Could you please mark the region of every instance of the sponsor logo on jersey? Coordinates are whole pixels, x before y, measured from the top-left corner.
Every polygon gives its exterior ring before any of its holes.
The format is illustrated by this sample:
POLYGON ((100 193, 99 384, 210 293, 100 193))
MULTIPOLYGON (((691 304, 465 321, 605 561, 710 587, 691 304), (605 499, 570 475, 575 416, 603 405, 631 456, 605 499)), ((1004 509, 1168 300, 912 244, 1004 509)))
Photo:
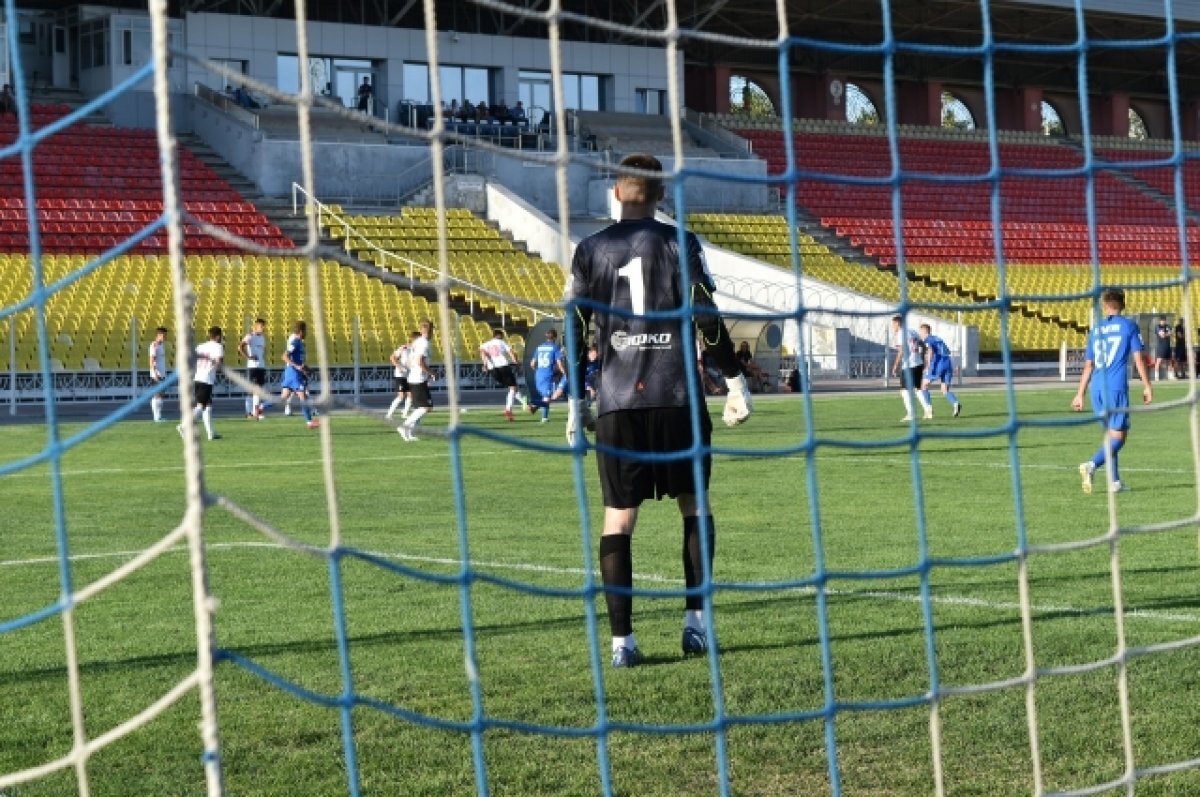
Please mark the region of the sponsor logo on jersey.
POLYGON ((610 337, 610 344, 615 351, 621 352, 631 347, 642 349, 666 349, 671 347, 673 339, 673 333, 646 333, 630 335, 623 330, 616 330, 610 337))

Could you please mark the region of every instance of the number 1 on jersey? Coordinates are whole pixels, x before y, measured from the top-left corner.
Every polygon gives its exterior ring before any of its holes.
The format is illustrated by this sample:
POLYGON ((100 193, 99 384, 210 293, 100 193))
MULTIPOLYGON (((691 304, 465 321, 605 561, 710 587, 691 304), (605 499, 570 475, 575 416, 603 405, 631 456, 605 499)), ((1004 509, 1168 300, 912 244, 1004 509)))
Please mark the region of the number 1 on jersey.
POLYGON ((633 313, 637 315, 643 315, 645 311, 645 290, 643 273, 643 262, 641 257, 636 257, 617 271, 618 277, 626 279, 629 284, 629 294, 633 313))

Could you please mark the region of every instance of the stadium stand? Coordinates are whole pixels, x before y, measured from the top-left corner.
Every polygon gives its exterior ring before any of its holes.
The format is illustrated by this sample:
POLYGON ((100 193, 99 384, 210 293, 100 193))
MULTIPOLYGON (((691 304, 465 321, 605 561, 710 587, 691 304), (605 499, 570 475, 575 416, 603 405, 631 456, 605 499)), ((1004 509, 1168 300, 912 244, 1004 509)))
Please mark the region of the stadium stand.
MULTIPOLYGON (((941 136, 931 128, 924 137, 901 137, 898 143, 899 167, 927 178, 908 178, 899 190, 905 217, 903 232, 906 260, 911 263, 966 263, 996 260, 991 208, 993 183, 977 179, 988 173, 991 165, 987 143, 978 137, 941 136), (970 183, 945 180, 965 177, 977 178, 970 183)), ((1007 174, 999 178, 1001 238, 1007 263, 1088 263, 1091 258, 1086 217, 1088 182, 1083 176, 1062 174, 1049 179, 1045 175, 1082 169, 1085 156, 1073 147, 1047 139, 1038 144, 1026 138, 998 143, 1001 169, 1039 173, 1007 174)), ((1173 211, 1159 196, 1145 190, 1124 171, 1106 170, 1095 173, 1094 188, 1100 262, 1116 264, 1179 264, 1180 255, 1173 211)), ((804 209, 885 267, 898 261, 892 221, 892 189, 890 185, 843 184, 807 177, 798 182, 797 200, 804 209)), ((791 139, 796 166, 808 173, 886 179, 892 171, 888 139, 880 134, 798 132, 791 139)), ((770 174, 786 173, 788 143, 780 129, 737 128, 733 131, 750 141, 755 152, 767 162, 770 174)), ((1133 174, 1163 192, 1169 190, 1170 170, 1144 169, 1133 174)), ((1112 160, 1133 160, 1129 152, 1109 153, 1112 160)), ((1189 241, 1200 243, 1200 229, 1189 228, 1189 241)), ((1200 171, 1189 183, 1200 196, 1200 171)), ((1138 158, 1162 157, 1162 152, 1145 151, 1138 158)))
MULTIPOLYGON (((493 293, 508 295, 533 304, 558 302, 562 298, 563 272, 559 267, 522 251, 493 227, 467 210, 451 208, 446 213, 446 242, 452 276, 465 283, 452 286, 451 293, 454 298, 471 301, 487 311, 509 316, 525 325, 534 325, 539 315, 534 308, 502 301, 486 293, 474 293, 467 285, 474 285, 493 293)), ((419 270, 438 270, 438 218, 432 208, 405 207, 399 216, 342 215, 338 206, 326 206, 334 209, 320 214, 323 234, 342 242, 347 251, 353 251, 360 259, 405 276, 420 278, 419 270)))
MULTIPOLYGON (((47 307, 47 321, 51 334, 50 355, 59 370, 127 370, 131 365, 131 327, 136 320, 140 359, 155 327, 172 317, 172 290, 167 257, 135 254, 119 256, 93 274, 54 294, 47 307)), ((295 319, 311 317, 307 296, 307 261, 294 257, 191 255, 185 265, 198 294, 194 338, 201 341, 208 326, 223 326, 230 347, 256 315, 268 321, 269 363, 278 363, 287 332, 295 319)), ((352 364, 354 325, 358 320, 361 362, 386 363, 390 352, 409 335, 421 318, 436 317, 436 307, 424 298, 369 277, 332 261, 321 261, 320 268, 330 366, 352 364)), ((32 285, 27 254, 0 254, 0 305, 14 304, 27 296, 32 285)), ((16 315, 16 366, 19 371, 38 370, 37 340, 31 311, 16 315)), ((458 352, 463 358, 476 360, 479 342, 492 336, 490 326, 463 316, 454 332, 458 352)), ((53 282, 84 266, 87 255, 50 255, 44 258, 45 281, 53 282)), ((10 367, 8 347, 0 351, 0 371, 10 367)))
MULTIPOLYGON (((980 349, 997 352, 1001 347, 1000 311, 993 308, 980 309, 979 303, 997 301, 999 295, 995 269, 982 265, 975 267, 910 265, 908 291, 910 301, 924 304, 961 306, 961 310, 932 310, 932 314, 956 321, 960 312, 967 314, 967 323, 980 327, 980 349), (964 272, 977 278, 963 279, 964 272)), ((688 227, 710 242, 786 269, 792 269, 787 218, 780 216, 699 213, 688 215, 688 227)), ((895 268, 878 268, 850 261, 835 253, 803 231, 796 230, 800 269, 806 276, 894 303, 900 299, 900 284, 895 268)), ((1082 345, 1084 334, 1076 324, 1079 308, 1070 305, 1070 315, 1062 316, 1054 311, 1068 308, 1064 305, 1015 305, 1008 318, 1010 343, 1017 350, 1057 349, 1064 341, 1073 348, 1082 345)), ((1074 272, 1090 277, 1090 272, 1075 267, 1074 272)), ((1086 325, 1088 306, 1083 308, 1083 318, 1086 325)))
MULTIPOLYGON (((110 248, 158 219, 162 212, 162 193, 157 139, 154 131, 83 124, 72 126, 40 143, 35 151, 34 164, 42 248, 49 253, 97 252, 110 248)), ((268 248, 293 249, 295 244, 250 203, 186 148, 180 147, 180 179, 186 211, 196 218, 268 248)), ((30 246, 21 159, 10 158, 0 161, 0 252, 27 252, 30 246)), ((184 225, 184 249, 199 253, 235 252, 239 249, 201 232, 197 224, 184 225)), ((70 112, 68 105, 33 105, 33 125, 42 127, 70 112)), ((134 251, 145 253, 166 252, 166 234, 159 233, 141 242, 134 251)), ((0 117, 0 146, 16 140, 16 122, 9 116, 0 117)))

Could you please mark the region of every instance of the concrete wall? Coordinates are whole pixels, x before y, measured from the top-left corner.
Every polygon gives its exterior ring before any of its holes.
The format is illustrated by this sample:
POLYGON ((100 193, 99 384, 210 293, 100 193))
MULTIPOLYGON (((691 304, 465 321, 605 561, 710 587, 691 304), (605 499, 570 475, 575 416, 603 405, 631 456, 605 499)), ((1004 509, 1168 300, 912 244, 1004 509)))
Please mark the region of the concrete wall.
MULTIPOLYGON (((489 181, 486 189, 487 199, 486 217, 499 225, 501 229, 512 234, 515 239, 524 242, 529 250, 548 262, 557 263, 564 267, 564 275, 570 265, 562 263, 560 227, 548 217, 505 186, 495 181, 489 181)), ((568 251, 573 251, 573 244, 568 247, 568 251)))
MULTIPOLYGON (((523 160, 514 155, 497 154, 490 165, 483 167, 488 178, 500 182, 513 193, 534 208, 552 218, 559 217, 556 167, 547 162, 523 160)), ((593 214, 599 212, 592 208, 593 194, 590 185, 599 162, 598 157, 593 160, 594 165, 572 163, 567 168, 567 198, 572 215, 593 214)))
MULTIPOLYGON (((247 60, 248 75, 269 85, 277 85, 277 54, 297 52, 294 20, 203 13, 186 15, 186 47, 190 53, 202 58, 247 60)), ((309 52, 315 57, 341 57, 387 62, 376 78, 376 97, 393 109, 413 92, 403 84, 403 63, 432 61, 427 50, 424 30, 332 23, 310 22, 307 28, 309 52)), ((606 110, 633 111, 636 88, 667 89, 666 48, 573 42, 561 49, 563 71, 610 76, 611 106, 606 110)), ((519 70, 550 71, 549 40, 443 32, 438 35, 438 63, 500 69, 494 101, 512 105, 518 100, 519 70)), ((218 89, 210 72, 188 63, 186 86, 198 81, 218 89)), ((682 54, 678 55, 678 66, 682 72, 682 54)))
POLYGON ((262 138, 261 133, 204 101, 190 96, 188 104, 192 130, 234 168, 248 178, 254 172, 256 145, 262 138))
MULTIPOLYGON (((315 189, 322 200, 346 197, 389 199, 398 197, 398 177, 411 169, 429 161, 429 149, 424 146, 409 146, 325 143, 313 143, 315 189)), ((293 182, 302 182, 300 142, 265 139, 257 143, 253 171, 246 174, 268 195, 289 194, 293 182)))
MULTIPOLYGON (((766 211, 769 206, 769 192, 766 184, 740 183, 691 174, 706 171, 727 176, 733 175, 766 176, 766 162, 753 159, 688 159, 683 198, 688 211, 726 209, 749 213, 766 211)), ((552 218, 559 216, 555 167, 548 162, 524 160, 514 155, 498 154, 490 165, 483 167, 486 176, 500 182, 529 205, 552 218)), ((568 166, 567 187, 571 215, 611 218, 610 205, 613 178, 599 154, 582 162, 574 162, 568 166)), ((666 201, 677 208, 678 203, 673 181, 668 179, 666 201)), ((674 170, 674 159, 662 156, 664 171, 674 170)))
MULTIPOLYGON (((321 200, 332 201, 345 197, 395 199, 400 189, 399 181, 431 177, 433 172, 421 169, 422 164, 429 165, 429 147, 425 145, 404 146, 383 144, 318 143, 314 145, 315 188, 321 200)), ((236 169, 255 183, 264 194, 279 196, 290 195, 293 182, 302 182, 301 149, 298 141, 267 139, 258 131, 194 96, 187 101, 194 131, 236 169)))

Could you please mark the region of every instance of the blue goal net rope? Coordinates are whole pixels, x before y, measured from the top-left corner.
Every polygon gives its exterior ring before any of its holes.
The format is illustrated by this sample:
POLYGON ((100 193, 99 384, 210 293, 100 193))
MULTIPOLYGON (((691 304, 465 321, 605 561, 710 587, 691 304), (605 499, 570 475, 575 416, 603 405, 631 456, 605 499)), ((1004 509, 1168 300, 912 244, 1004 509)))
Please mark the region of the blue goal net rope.
MULTIPOLYGON (((670 110, 683 107, 680 54, 693 39, 777 51, 785 167, 781 174, 732 175, 706 162, 694 168, 684 149, 684 121, 678 111, 670 114, 674 154, 670 190, 677 219, 688 218, 688 186, 704 180, 742 186, 783 186, 795 300, 756 315, 745 307, 727 317, 802 323, 814 310, 800 238, 802 181, 889 188, 899 302, 857 313, 870 322, 930 312, 998 313, 1008 415, 998 426, 935 433, 938 438, 1003 440, 1011 469, 1016 541, 1012 552, 985 556, 935 557, 927 536, 921 444, 929 435, 914 424, 897 438, 874 441, 824 438, 815 427, 811 392, 804 391, 801 442, 770 449, 721 445, 719 473, 746 457, 802 458, 814 559, 797 563, 795 577, 771 582, 731 582, 706 572, 703 587, 712 714, 705 722, 637 723, 612 719, 606 682, 608 638, 595 602, 604 594, 595 566, 596 532, 587 490, 594 477, 585 446, 545 445, 473 425, 461 416, 454 368, 448 366, 449 450, 459 556, 453 573, 439 573, 345 543, 340 530, 332 442, 336 420, 321 427, 323 473, 330 510, 329 545, 310 546, 223 496, 205 493, 202 461, 190 413, 184 412, 187 509, 178 527, 102 579, 82 587, 73 581, 74 546, 66 513, 62 466, 67 453, 143 408, 156 395, 178 390, 182 407, 190 407, 192 313, 183 261, 183 213, 178 192, 171 117, 166 2, 151 0, 156 57, 119 85, 75 111, 41 128, 34 126, 17 24, 9 23, 6 32, 20 133, 0 154, 21 163, 33 285, 26 298, 0 309, 0 326, 29 311, 33 318, 47 442, 35 455, 0 462, 0 480, 19 471, 45 466, 53 503, 60 599, 23 616, 0 618, 0 636, 40 623, 62 622, 66 641, 74 743, 70 755, 0 775, 0 791, 66 769, 76 773, 79 794, 89 793, 88 758, 143 726, 194 691, 200 698, 204 777, 209 795, 223 794, 217 670, 238 667, 271 687, 339 714, 347 794, 364 794, 355 721, 362 711, 382 712, 402 722, 470 737, 477 794, 492 792, 485 737, 498 731, 594 741, 597 785, 605 797, 618 793, 609 743, 614 735, 708 734, 713 739, 713 781, 722 796, 736 792, 729 735, 740 727, 812 723, 822 726, 826 791, 843 794, 839 722, 860 713, 928 708, 933 792, 945 794, 940 707, 948 698, 1015 689, 1025 690, 1033 792, 1045 793, 1035 695, 1037 680, 1081 669, 1039 666, 1034 652, 1027 563, 1031 556, 1112 545, 1124 534, 1190 527, 1196 516, 1151 526, 1123 526, 1110 508, 1111 527, 1085 541, 1034 545, 1027 536, 1017 435, 1032 427, 1083 422, 1019 417, 1008 318, 1015 301, 1061 298, 1010 293, 1002 229, 1001 186, 1006 176, 1042 180, 1083 177, 1091 287, 1067 298, 1097 301, 1103 287, 1096 184, 1102 171, 1138 166, 1172 169, 1181 266, 1177 274, 1157 286, 1180 287, 1190 349, 1194 321, 1184 169, 1191 157, 1180 127, 1182 106, 1176 75, 1177 51, 1200 37, 1176 32, 1173 2, 1162 3, 1164 35, 1146 40, 1099 41, 1088 37, 1082 0, 1062 12, 1078 21, 1078 38, 1070 43, 997 40, 988 1, 978 3, 983 35, 977 44, 953 45, 896 39, 890 2, 880 3, 881 41, 868 44, 813 37, 783 27, 773 40, 750 40, 680 27, 674 0, 665 3, 668 24, 659 30, 566 12, 556 0, 544 11, 490 0, 473 0, 471 6, 545 24, 555 107, 566 107, 560 25, 587 24, 662 49, 670 110), (169 379, 69 436, 57 415, 47 305, 52 297, 163 229, 168 232, 176 293, 177 367, 169 379), (1158 159, 1113 164, 1094 145, 1088 103, 1080 103, 1081 162, 1076 169, 1003 169, 996 120, 996 58, 1007 53, 1074 58, 1078 65, 1078 97, 1089 97, 1088 53, 1156 48, 1166 53, 1171 148, 1158 159), (162 216, 66 277, 47 281, 39 237, 34 157, 46 139, 152 79, 165 186, 162 216), (314 690, 233 648, 222 647, 206 577, 203 516, 212 511, 224 511, 273 542, 324 561, 327 566, 341 689, 331 694, 314 690), (74 608, 181 543, 190 549, 197 634, 197 668, 126 722, 100 737, 88 738, 73 622, 74 608), (371 696, 354 674, 343 571, 350 563, 363 564, 407 580, 457 589, 472 711, 468 719, 442 717, 371 696), (499 440, 518 450, 557 453, 572 469, 578 504, 581 584, 567 589, 499 575, 473 561, 463 443, 471 438, 499 440), (586 726, 535 723, 493 714, 486 703, 473 606, 480 586, 551 599, 577 599, 586 622, 596 721, 586 726), (822 701, 815 709, 742 715, 730 709, 716 634, 722 596, 741 592, 780 593, 811 593, 817 626, 822 701), (917 559, 908 567, 840 572, 827 566, 816 456, 829 449, 879 450, 907 445, 916 513, 917 559), (883 122, 889 169, 884 177, 806 169, 798 156, 791 102, 791 66, 796 53, 873 55, 882 64, 883 122), (829 604, 840 583, 867 584, 916 577, 928 684, 922 692, 880 701, 839 699, 829 604), (971 182, 987 186, 998 295, 971 306, 917 300, 907 268, 903 187, 915 184, 961 185, 971 182), (906 55, 972 60, 982 69, 988 169, 971 177, 905 171, 901 157, 896 60, 906 55), (1001 565, 1017 565, 1026 671, 1008 680, 960 685, 941 680, 933 578, 935 573, 1001 565)), ((1138 767, 1125 666, 1132 658, 1196 645, 1196 638, 1135 647, 1125 641, 1118 561, 1114 555, 1113 613, 1118 637, 1112 657, 1083 667, 1116 669, 1121 710, 1124 773, 1112 782, 1079 784, 1070 794, 1134 787, 1144 777, 1200 767, 1200 757, 1138 767)), ((554 152, 513 156, 556 168, 562 264, 570 263, 571 169, 580 165, 611 175, 610 165, 571 150, 565 113, 554 115, 554 152)), ((433 189, 441 225, 439 326, 453 330, 450 259, 445 240, 447 189, 442 171, 435 168, 433 189)), ((309 101, 248 80, 244 83, 299 107, 305 192, 316 198, 309 101)), ((326 365, 317 261, 318 220, 309 213, 308 237, 299 254, 308 257, 318 361, 326 365)), ((436 164, 449 146, 465 143, 436 109, 432 129, 424 133, 436 164)), ((438 32, 432 0, 425 2, 430 75, 438 75, 438 32)), ((680 600, 686 591, 676 585, 638 586, 635 596, 680 600)), ((699 374, 687 373, 696 430, 704 407, 699 374)), ((308 60, 307 19, 296 19, 300 63, 308 60)), ((698 477, 703 449, 655 458, 691 457, 698 477)), ((452 335, 444 335, 442 360, 455 363, 452 335)), ((301 69, 301 97, 312 97, 311 76, 301 69)), ((318 405, 336 406, 325 377, 318 405)), ((4 0, 7 19, 18 20, 15 0, 4 0)), ((440 80, 434 79, 432 101, 440 109, 440 80)), ((683 324, 686 347, 696 343, 689 324, 683 324)), ((788 19, 787 3, 778 0, 777 18, 788 19)), ((583 341, 568 339, 571 360, 583 341)), ((688 319, 693 308, 685 306, 674 316, 688 319)), ((1181 401, 1194 405, 1194 389, 1181 401)))

